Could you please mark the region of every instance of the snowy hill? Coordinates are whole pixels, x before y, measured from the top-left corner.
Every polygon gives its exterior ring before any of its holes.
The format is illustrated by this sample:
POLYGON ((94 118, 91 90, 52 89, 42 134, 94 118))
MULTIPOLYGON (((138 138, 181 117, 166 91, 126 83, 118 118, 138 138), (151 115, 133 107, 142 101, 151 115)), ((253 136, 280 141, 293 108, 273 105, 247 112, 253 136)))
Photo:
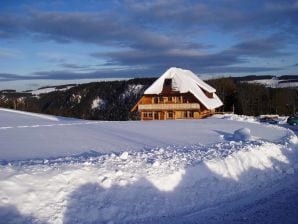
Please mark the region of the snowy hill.
POLYGON ((248 76, 246 77, 235 77, 235 79, 240 81, 249 83, 254 84, 259 84, 263 85, 267 87, 274 88, 297 88, 298 86, 298 76, 279 76, 281 77, 275 76, 265 76, 261 77, 255 76, 248 76))
POLYGON ((27 91, 24 92, 29 93, 30 93, 37 96, 41 94, 44 94, 56 91, 64 91, 76 86, 76 84, 71 84, 67 85, 56 86, 42 87, 35 90, 27 91))
POLYGON ((293 223, 297 222, 298 194, 298 141, 296 135, 290 130, 277 126, 261 124, 253 120, 238 121, 236 116, 217 116, 202 120, 188 121, 190 120, 143 122, 138 121, 118 122, 88 121, 6 110, 0 109, 0 223, 220 223, 293 223))

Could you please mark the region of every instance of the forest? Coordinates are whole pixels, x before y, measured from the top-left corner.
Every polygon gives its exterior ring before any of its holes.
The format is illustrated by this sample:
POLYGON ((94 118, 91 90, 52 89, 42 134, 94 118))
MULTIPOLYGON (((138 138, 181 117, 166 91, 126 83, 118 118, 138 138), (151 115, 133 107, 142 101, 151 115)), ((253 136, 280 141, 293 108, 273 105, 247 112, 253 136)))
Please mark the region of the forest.
MULTIPOLYGON (((56 87, 56 91, 48 93, 36 95, 29 92, 18 92, 11 90, 0 91, 0 107, 4 107, 19 110, 71 117, 94 120, 134 120, 138 119, 138 114, 129 111, 142 95, 146 88, 150 86, 157 78, 136 78, 136 79, 116 81, 95 82, 91 83, 76 85, 64 91, 59 91, 62 87, 56 87), (93 105, 97 98, 98 105, 93 105)), ((217 110, 220 112, 233 112, 239 114, 257 116, 263 114, 269 114, 290 115, 297 112, 298 100, 298 88, 270 88, 259 84, 255 84, 244 82, 240 79, 229 77, 231 78, 219 78, 206 81, 216 89, 218 95, 225 105, 217 110)))

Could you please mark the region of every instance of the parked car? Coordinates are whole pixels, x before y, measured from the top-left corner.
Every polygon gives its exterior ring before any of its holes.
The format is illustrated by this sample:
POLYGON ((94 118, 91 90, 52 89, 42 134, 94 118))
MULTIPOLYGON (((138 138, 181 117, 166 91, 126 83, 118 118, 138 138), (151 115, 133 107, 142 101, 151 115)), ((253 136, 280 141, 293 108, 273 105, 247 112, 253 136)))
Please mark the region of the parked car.
POLYGON ((291 125, 298 125, 298 115, 292 115, 294 116, 290 116, 287 120, 287 123, 291 125))
POLYGON ((262 117, 261 119, 260 117, 260 122, 265 123, 274 124, 278 124, 278 122, 277 118, 273 117, 262 117))

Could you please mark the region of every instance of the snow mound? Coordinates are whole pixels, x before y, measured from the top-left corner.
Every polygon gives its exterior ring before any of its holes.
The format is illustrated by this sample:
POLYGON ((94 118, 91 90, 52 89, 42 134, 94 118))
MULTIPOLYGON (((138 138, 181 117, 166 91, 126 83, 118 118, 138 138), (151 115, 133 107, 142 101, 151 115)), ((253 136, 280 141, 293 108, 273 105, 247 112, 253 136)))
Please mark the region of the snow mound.
POLYGON ((127 160, 129 155, 128 152, 124 151, 126 152, 124 152, 120 155, 120 159, 125 160, 127 160))
MULTIPOLYGON (((198 214, 221 204, 247 196, 248 192, 261 189, 285 177, 296 175, 296 167, 292 165, 298 162, 292 154, 297 152, 297 148, 285 147, 286 144, 276 144, 260 141, 234 142, 229 142, 206 146, 202 145, 179 147, 172 146, 154 149, 141 152, 125 152, 117 155, 112 153, 104 155, 91 153, 87 156, 77 158, 67 157, 54 160, 34 161, 27 163, 15 162, 0 167, 0 207, 15 206, 26 222, 29 216, 31 221, 54 223, 155 223, 162 220, 166 223, 174 223, 166 220, 175 217, 185 217, 194 212, 198 214)), ((12 212, 11 219, 15 221, 12 212)))
POLYGON ((53 121, 57 121, 62 120, 59 117, 55 116, 48 115, 36 113, 22 111, 10 109, 4 108, 0 108, 0 113, 1 111, 6 112, 13 113, 22 115, 35 117, 44 119, 53 121))
POLYGON ((247 141, 252 139, 251 133, 250 129, 246 128, 243 128, 236 130, 233 135, 235 140, 238 141, 247 141))
POLYGON ((234 114, 230 114, 226 113, 228 114, 220 114, 214 115, 212 116, 217 118, 231 120, 237 121, 240 121, 252 123, 260 123, 257 120, 257 118, 252 116, 240 115, 234 114))

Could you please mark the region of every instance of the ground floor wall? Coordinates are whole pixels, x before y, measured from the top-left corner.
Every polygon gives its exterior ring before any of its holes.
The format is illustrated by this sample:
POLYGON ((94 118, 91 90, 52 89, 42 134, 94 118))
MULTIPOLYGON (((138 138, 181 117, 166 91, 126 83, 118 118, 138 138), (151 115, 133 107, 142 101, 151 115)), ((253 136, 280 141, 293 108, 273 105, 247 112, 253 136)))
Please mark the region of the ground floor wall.
POLYGON ((188 110, 186 111, 139 111, 140 113, 140 119, 143 120, 167 120, 186 119, 198 119, 212 115, 214 112, 215 111, 208 110, 200 111, 188 110))

